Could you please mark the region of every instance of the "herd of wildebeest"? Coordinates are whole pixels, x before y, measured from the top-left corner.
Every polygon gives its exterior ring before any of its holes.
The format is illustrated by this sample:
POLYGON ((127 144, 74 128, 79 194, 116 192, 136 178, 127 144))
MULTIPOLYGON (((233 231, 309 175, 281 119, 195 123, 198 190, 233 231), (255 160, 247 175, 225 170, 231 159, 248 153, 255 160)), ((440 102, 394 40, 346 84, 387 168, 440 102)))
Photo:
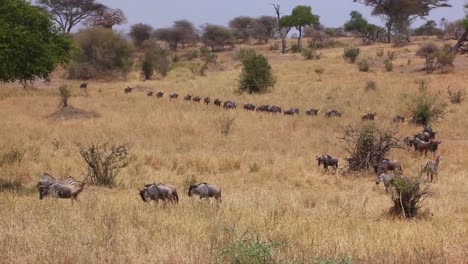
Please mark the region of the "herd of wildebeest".
MULTIPOLYGON (((432 182, 438 175, 440 162, 442 157, 436 154, 442 141, 435 141, 436 133, 430 126, 423 126, 423 130, 413 136, 404 137, 403 141, 407 148, 413 148, 421 155, 427 156, 428 152, 432 153, 435 158, 434 160, 429 160, 424 167, 424 171, 427 175, 428 181, 432 182)), ((85 184, 76 180, 72 177, 62 180, 58 180, 49 174, 44 172, 37 185, 39 192, 39 198, 42 199, 47 195, 51 195, 59 198, 70 198, 73 203, 84 188, 85 184)), ((172 185, 160 183, 153 183, 151 184, 145 184, 143 189, 139 190, 139 195, 144 202, 155 201, 173 202, 177 203, 179 199, 176 188, 172 185)), ((394 173, 403 173, 403 169, 400 161, 393 159, 384 158, 378 164, 373 166, 376 177, 376 185, 383 181, 386 192, 390 185, 390 180, 394 177, 394 173)), ((188 196, 198 195, 200 199, 214 197, 216 201, 221 202, 221 188, 209 183, 204 182, 189 186, 188 196)), ((271 113, 275 114, 282 113, 281 107, 270 105, 261 105, 257 106, 250 103, 246 103, 243 108, 248 111, 253 111, 271 113)), ((336 171, 338 168, 339 159, 330 155, 324 155, 322 156, 317 156, 318 166, 323 166, 328 172, 328 167, 332 167, 336 171)), ((234 101, 228 100, 224 102, 218 98, 213 101, 213 104, 219 107, 223 106, 224 109, 234 109, 238 106, 234 101)), ((335 117, 340 117, 343 115, 335 109, 330 109, 325 114, 326 118, 335 117)), ((183 100, 188 101, 199 102, 203 99, 198 96, 186 95, 183 100)), ((362 121, 374 120, 377 113, 367 113, 362 116, 362 121)), ((297 115, 300 111, 296 107, 282 112, 286 115, 297 115)), ((319 110, 312 108, 305 111, 306 115, 314 116, 318 114, 319 110)), ((399 115, 395 115, 392 120, 396 123, 405 122, 405 118, 399 115)), ((414 117, 410 119, 410 123, 415 124, 421 124, 421 121, 414 117)), ((169 99, 174 100, 180 96, 176 93, 169 94, 169 99)), ((202 101, 207 105, 211 103, 210 97, 205 97, 202 101)), ((124 89, 125 94, 131 93, 133 89, 130 86, 124 89)), ((158 92, 155 97, 160 98, 164 97, 164 92, 158 92)), ((87 83, 82 83, 79 88, 87 90, 87 83)), ((153 96, 155 92, 149 91, 147 96, 153 96)))

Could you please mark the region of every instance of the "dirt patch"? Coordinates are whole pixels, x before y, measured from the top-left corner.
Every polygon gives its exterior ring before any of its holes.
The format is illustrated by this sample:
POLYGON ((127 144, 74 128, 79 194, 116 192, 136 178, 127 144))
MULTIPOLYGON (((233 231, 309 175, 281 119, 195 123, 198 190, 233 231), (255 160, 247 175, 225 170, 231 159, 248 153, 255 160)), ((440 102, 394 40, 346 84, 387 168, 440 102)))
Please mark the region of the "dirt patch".
POLYGON ((51 119, 54 120, 61 120, 82 119, 89 119, 94 118, 99 116, 97 113, 83 110, 74 107, 69 105, 69 106, 58 109, 57 111, 47 116, 51 119))

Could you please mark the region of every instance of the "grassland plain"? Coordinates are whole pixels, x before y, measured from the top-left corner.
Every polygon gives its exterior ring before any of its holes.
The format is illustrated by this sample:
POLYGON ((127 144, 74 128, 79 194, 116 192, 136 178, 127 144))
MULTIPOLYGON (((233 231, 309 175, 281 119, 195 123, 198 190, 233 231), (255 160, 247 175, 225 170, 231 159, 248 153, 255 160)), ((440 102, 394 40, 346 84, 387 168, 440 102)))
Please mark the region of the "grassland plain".
MULTIPOLYGON (((240 236, 248 230, 260 235, 263 241, 274 241, 280 244, 273 251, 274 259, 281 263, 307 263, 313 260, 338 260, 347 258, 354 263, 468 263, 468 165, 467 104, 450 105, 446 118, 434 125, 442 142, 440 153, 443 157, 439 179, 432 187, 436 194, 427 200, 421 218, 409 221, 392 218, 386 214, 392 203, 381 186, 376 186, 372 174, 344 176, 325 173, 316 165, 315 156, 328 153, 339 157, 343 167, 346 154, 338 137, 342 134, 341 127, 349 124, 360 125, 360 115, 368 111, 377 112, 376 124, 385 127, 396 127, 390 121, 394 114, 409 115, 404 101, 407 95, 417 92, 416 80, 428 79, 431 91, 439 91, 446 101, 447 87, 465 87, 468 82, 468 57, 458 56, 457 67, 452 73, 427 75, 414 69, 422 67, 422 60, 414 57, 417 44, 400 49, 379 45, 362 48, 362 57, 371 57, 374 62, 371 73, 359 73, 356 66, 344 62, 341 49, 326 49, 319 61, 306 61, 299 55, 267 54, 279 81, 274 91, 264 95, 234 94, 240 67, 229 51, 219 55, 219 62, 227 68, 223 71, 209 71, 207 77, 193 77, 189 70, 175 69, 164 80, 140 82, 135 72, 126 81, 90 82, 87 97, 79 89, 79 81, 65 80, 56 72, 51 86, 36 85, 37 89, 24 91, 18 84, 2 85, 0 91, 0 155, 14 154, 17 158, 0 166, 0 179, 3 183, 18 181, 24 188, 0 191, 0 263, 225 263, 221 251, 233 243, 232 233, 240 236), (86 169, 75 143, 106 142, 129 143, 131 149, 130 166, 123 170, 114 189, 88 187, 79 197, 80 202, 72 206, 68 200, 39 199, 34 185, 43 170, 59 177, 70 175, 83 180, 86 169), (123 88, 137 84, 150 87, 155 91, 186 93, 260 104, 272 104, 303 109, 315 107, 321 110, 318 117, 265 115, 237 110, 227 112, 214 106, 152 98, 141 92, 124 95, 123 88), (178 187, 181 198, 179 205, 166 207, 142 203, 136 189, 149 182, 171 183, 178 187), (58 108, 57 88, 62 82, 72 87, 71 106, 99 113, 99 118, 61 121, 46 118, 58 108), (191 178, 216 184, 223 188, 223 203, 218 206, 187 197, 186 182, 191 178), (397 51, 394 72, 384 72, 383 59, 375 57, 378 48, 397 51), (237 117, 232 133, 226 137, 219 133, 217 123, 221 115, 237 117), (344 112, 341 119, 325 119, 323 113, 331 107, 344 112), (368 79, 377 82, 377 91, 364 91, 368 79), (322 65, 325 70, 320 82, 313 70, 322 65)), ((395 150, 389 156, 401 160, 406 174, 415 175, 428 159, 406 150, 395 150)), ((397 126, 401 137, 415 133, 421 128, 404 124, 397 126)))

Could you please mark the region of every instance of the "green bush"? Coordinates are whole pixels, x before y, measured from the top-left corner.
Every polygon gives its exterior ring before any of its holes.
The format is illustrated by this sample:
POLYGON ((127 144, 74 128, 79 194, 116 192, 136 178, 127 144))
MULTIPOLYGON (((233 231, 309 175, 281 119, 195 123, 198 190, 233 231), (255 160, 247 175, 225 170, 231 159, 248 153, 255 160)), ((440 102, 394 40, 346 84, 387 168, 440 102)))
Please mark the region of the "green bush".
POLYGON ((429 184, 425 184, 421 176, 413 178, 399 175, 395 175, 390 181, 390 185, 392 189, 391 195, 394 206, 390 209, 390 213, 396 215, 401 216, 404 218, 411 218, 416 216, 423 205, 422 206, 422 202, 426 196, 431 195, 429 184))
POLYGON ((421 120, 424 125, 426 125, 436 121, 441 118, 443 118, 446 112, 447 108, 447 103, 444 102, 439 94, 434 94, 430 93, 427 87, 420 87, 419 92, 416 94, 409 96, 406 103, 409 111, 412 115, 414 117, 421 120))
POLYGON ((362 59, 364 60, 359 61, 358 66, 360 72, 369 72, 371 68, 370 62, 366 59, 362 59))
POLYGON ((292 53, 299 53, 303 50, 301 48, 298 44, 294 44, 290 47, 292 48, 290 49, 292 53))
POLYGON ((276 83, 276 79, 272 72, 272 68, 268 62, 267 58, 260 54, 256 54, 243 61, 243 68, 239 80, 239 89, 241 92, 256 93, 264 93, 269 92, 271 88, 273 88, 276 83))
POLYGON ((130 43, 121 35, 109 29, 98 27, 92 27, 79 32, 73 37, 78 47, 72 56, 72 60, 67 69, 69 78, 74 79, 106 78, 113 77, 123 77, 131 70, 133 54, 133 49, 130 43))
POLYGON ((67 87, 67 85, 61 85, 59 88, 59 103, 58 107, 60 108, 63 107, 67 107, 68 105, 68 100, 71 96, 71 92, 70 91, 67 87))
POLYGON ((308 48, 304 48, 302 52, 303 57, 309 60, 319 60, 321 57, 321 55, 317 53, 315 49, 308 48))
POLYGON ((208 48, 206 47, 201 47, 200 50, 200 58, 204 61, 210 63, 216 63, 217 57, 217 55, 208 48))
POLYGON ((251 57, 256 55, 256 53, 254 49, 248 48, 241 48, 237 50, 236 50, 233 55, 234 59, 241 61, 241 62, 251 57))
POLYGON ((449 46, 439 47, 435 43, 431 42, 426 42, 417 50, 416 55, 425 58, 425 69, 428 74, 433 73, 437 69, 441 68, 445 69, 450 67, 450 68, 454 67, 453 62, 457 54, 451 50, 453 49, 449 46))
POLYGON ((158 46, 155 42, 151 41, 146 41, 143 45, 144 53, 141 64, 141 75, 144 80, 148 80, 152 78, 155 72, 161 76, 161 77, 165 77, 168 73, 170 69, 170 65, 169 52, 166 50, 158 46))
POLYGON ((351 63, 355 63, 357 59, 358 58, 360 53, 360 49, 355 47, 346 47, 344 51, 344 56, 345 60, 347 60, 351 63))
POLYGON ((392 72, 393 70, 393 64, 391 60, 389 59, 385 59, 384 62, 386 71, 388 72, 392 72))

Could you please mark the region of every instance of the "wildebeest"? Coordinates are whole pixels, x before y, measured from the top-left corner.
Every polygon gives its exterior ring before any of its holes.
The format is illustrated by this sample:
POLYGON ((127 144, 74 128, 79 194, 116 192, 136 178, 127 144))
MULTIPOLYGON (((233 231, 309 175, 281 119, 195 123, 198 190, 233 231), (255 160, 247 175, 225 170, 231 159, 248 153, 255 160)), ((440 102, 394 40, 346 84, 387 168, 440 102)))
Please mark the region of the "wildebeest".
POLYGON ((398 171, 399 173, 403 173, 403 170, 400 162, 401 161, 384 158, 385 159, 382 159, 378 165, 374 165, 374 170, 377 175, 381 173, 382 172, 386 173, 389 171, 393 171, 391 172, 398 171))
POLYGON ((226 109, 234 109, 238 106, 237 105, 235 102, 228 100, 229 101, 225 101, 223 105, 223 108, 226 109))
POLYGON ((413 148, 414 141, 414 137, 408 136, 404 138, 403 141, 407 147, 411 148, 412 146, 413 148))
POLYGON ((405 117, 399 115, 395 115, 392 119, 394 123, 400 123, 400 122, 404 123, 405 121, 405 117))
POLYGON ((254 111, 256 107, 256 106, 250 103, 246 103, 243 108, 248 111, 254 111))
POLYGON ((204 98, 204 102, 206 105, 210 104, 211 101, 210 97, 206 97, 204 98))
POLYGON ((275 114, 280 113, 282 113, 282 109, 279 107, 274 105, 270 105, 269 107, 268 105, 268 112, 271 113, 275 114))
POLYGON ((437 133, 437 131, 434 131, 431 126, 427 126, 427 125, 423 127, 423 131, 421 132, 427 133, 429 134, 429 138, 431 139, 435 139, 435 137, 437 133))
POLYGON ((176 99, 177 99, 179 95, 180 94, 175 93, 171 93, 173 94, 170 94, 169 98, 171 99, 169 100, 176 99))
POLYGON ((192 99, 192 95, 186 95, 184 98, 185 101, 191 101, 192 99))
POLYGON ((124 89, 124 93, 127 94, 132 92, 133 88, 129 87, 128 87, 124 89))
POLYGON ((87 90, 88 83, 81 83, 80 85, 80 89, 85 90, 87 90))
POLYGON ((145 187, 141 190, 139 190, 139 194, 143 201, 146 202, 153 200, 157 203, 161 200, 162 200, 166 203, 168 202, 166 201, 178 203, 179 199, 177 192, 175 187, 170 185, 159 183, 158 184, 154 183, 152 184, 145 184, 145 187))
POLYGON ((147 96, 153 96, 154 92, 152 91, 148 91, 147 94, 147 96))
POLYGON ((428 142, 431 138, 431 135, 427 132, 422 131, 420 132, 413 137, 417 138, 420 139, 420 140, 428 142))
POLYGON ((383 182, 384 184, 385 190, 388 194, 388 189, 389 191, 391 184, 390 186, 390 181, 394 176, 393 174, 382 172, 381 172, 376 175, 376 184, 380 184, 378 183, 383 182))
POLYGON ((219 108, 221 105, 222 101, 218 98, 214 100, 214 105, 217 105, 219 108))
POLYGON ((428 179, 431 183, 434 179, 434 176, 438 177, 439 168, 440 162, 442 158, 441 156, 437 156, 435 160, 432 160, 427 162, 425 168, 424 166, 424 170, 427 174, 428 179))
POLYGON ((296 114, 299 115, 299 109, 297 108, 291 108, 289 109, 284 111, 283 114, 286 115, 292 115, 296 114))
POLYGON ((428 151, 429 151, 430 146, 431 142, 427 142, 423 141, 418 138, 415 138, 413 144, 414 147, 416 151, 417 151, 421 154, 424 154, 426 156, 428 151))
POLYGON ((328 110, 325 114, 325 117, 329 118, 334 116, 335 117, 340 117, 343 115, 340 112, 335 109, 330 109, 332 110, 328 110))
POLYGON ((430 143, 428 149, 429 151, 433 153, 434 157, 438 149, 438 146, 443 142, 441 141, 430 141, 430 143))
POLYGON ((164 94, 165 93, 160 91, 156 94, 157 98, 162 98, 164 94))
POLYGON ((211 197, 215 197, 216 201, 220 202, 222 201, 221 196, 221 189, 218 187, 214 185, 207 183, 203 182, 205 183, 195 184, 197 185, 192 185, 189 187, 188 196, 190 197, 194 195, 197 195, 201 198, 199 199, 206 198, 207 200, 211 197))
POLYGON ((37 185, 39 193, 39 199, 43 199, 46 195, 51 195, 58 198, 71 199, 73 205, 73 201, 77 201, 78 196, 84 188, 85 184, 78 181, 71 177, 63 181, 57 181, 54 177, 47 173, 44 173, 37 185))
POLYGON ((338 158, 333 157, 329 155, 325 155, 318 157, 317 155, 316 159, 318 162, 318 166, 323 165, 325 169, 329 170, 328 169, 328 166, 332 166, 335 170, 338 168, 338 158))
POLYGON ((306 115, 311 116, 317 116, 319 111, 318 109, 311 108, 305 111, 305 113, 306 115))
POLYGON ((195 96, 195 98, 194 96, 192 100, 195 102, 200 102, 201 101, 201 97, 197 96, 195 96))
POLYGON ((419 117, 411 117, 409 121, 410 124, 419 125, 423 125, 424 123, 423 119, 419 117))
POLYGON ((256 111, 259 112, 268 112, 268 110, 270 106, 268 105, 261 105, 257 107, 256 106, 256 111))
POLYGON ((362 121, 371 121, 372 119, 372 122, 375 118, 376 114, 375 112, 373 113, 366 113, 363 115, 362 116, 362 121))

